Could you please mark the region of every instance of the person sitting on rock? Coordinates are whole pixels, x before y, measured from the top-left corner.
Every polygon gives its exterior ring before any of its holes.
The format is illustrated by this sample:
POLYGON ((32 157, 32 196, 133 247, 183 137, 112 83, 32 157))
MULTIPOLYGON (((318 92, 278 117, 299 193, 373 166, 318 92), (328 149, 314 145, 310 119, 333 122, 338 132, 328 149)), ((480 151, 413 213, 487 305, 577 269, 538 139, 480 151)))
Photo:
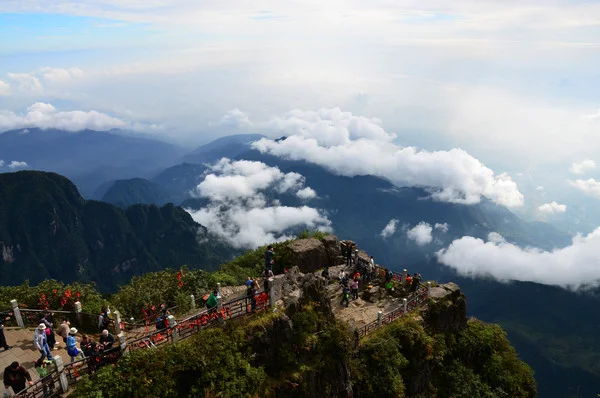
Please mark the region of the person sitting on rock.
POLYGON ((107 350, 112 348, 114 344, 115 340, 114 336, 113 335, 109 333, 109 331, 105 329, 106 330, 103 330, 99 340, 100 344, 103 346, 104 350, 107 350))
POLYGON ((342 291, 342 301, 341 299, 340 305, 344 305, 345 302, 345 306, 348 307, 349 305, 349 291, 347 286, 345 284, 342 291))
POLYGON ((93 349, 94 351, 95 342, 85 334, 82 334, 82 339, 80 343, 80 347, 84 357, 88 357, 92 355, 93 349))

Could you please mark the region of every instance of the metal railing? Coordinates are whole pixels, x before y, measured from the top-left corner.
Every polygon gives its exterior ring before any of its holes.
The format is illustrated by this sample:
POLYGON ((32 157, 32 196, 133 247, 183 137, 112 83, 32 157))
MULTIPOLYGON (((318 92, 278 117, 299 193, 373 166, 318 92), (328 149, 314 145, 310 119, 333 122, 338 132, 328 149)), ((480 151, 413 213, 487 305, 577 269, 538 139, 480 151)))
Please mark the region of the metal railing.
POLYGON ((58 397, 62 395, 59 378, 59 372, 55 369, 46 376, 37 380, 30 386, 24 390, 15 394, 13 398, 45 398, 58 397))
POLYGON ((381 326, 379 323, 379 318, 365 325, 358 329, 359 336, 363 337, 382 326, 389 324, 402 317, 406 314, 414 310, 424 303, 428 298, 428 287, 420 286, 415 294, 408 298, 406 304, 406 311, 404 305, 403 305, 387 313, 383 314, 381 321, 381 326))

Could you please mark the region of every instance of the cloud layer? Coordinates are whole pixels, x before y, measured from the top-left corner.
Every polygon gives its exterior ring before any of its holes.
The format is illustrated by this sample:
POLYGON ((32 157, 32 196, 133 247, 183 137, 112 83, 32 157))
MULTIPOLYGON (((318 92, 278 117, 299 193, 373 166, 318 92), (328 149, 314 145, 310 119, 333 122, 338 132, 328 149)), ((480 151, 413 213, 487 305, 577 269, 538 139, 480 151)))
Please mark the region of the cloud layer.
POLYGON ((0 111, 0 132, 14 129, 38 127, 39 128, 55 128, 70 131, 78 131, 86 129, 101 130, 106 130, 114 128, 128 128, 132 127, 130 124, 119 119, 96 111, 59 111, 53 106, 47 103, 37 102, 27 108, 27 112, 23 115, 18 115, 13 112, 7 111, 0 111))
POLYGON ((587 159, 578 163, 576 162, 572 163, 571 167, 570 167, 569 171, 574 174, 583 174, 587 172, 588 171, 593 170, 596 168, 596 164, 594 160, 588 159, 587 159))
POLYGON ((583 192, 587 195, 595 197, 600 199, 600 181, 596 181, 595 179, 591 178, 587 180, 582 180, 580 179, 570 182, 571 184, 583 192))
POLYGON ((498 234, 490 234, 487 242, 477 238, 466 236, 454 241, 446 248, 441 250, 436 253, 439 262, 453 268, 461 275, 473 277, 486 277, 490 276, 500 281, 519 280, 559 286, 573 289, 600 286, 600 268, 597 263, 600 256, 600 227, 586 236, 577 235, 570 246, 552 251, 545 251, 535 248, 522 248, 507 242, 498 234))
POLYGON ((396 136, 385 131, 378 120, 357 116, 335 108, 316 111, 293 111, 280 118, 276 118, 268 123, 269 127, 287 136, 286 140, 276 141, 264 138, 252 145, 261 152, 295 160, 303 160, 320 165, 337 174, 347 176, 365 175, 369 174, 386 178, 398 186, 418 186, 430 189, 432 198, 442 201, 467 204, 478 203, 483 195, 498 203, 509 207, 522 206, 524 197, 519 191, 515 182, 506 174, 497 175, 478 160, 461 149, 430 152, 411 147, 401 147, 393 143, 396 136))
POLYGON ((224 158, 210 167, 209 171, 193 193, 197 197, 209 198, 209 205, 199 210, 186 209, 195 220, 236 247, 252 248, 270 242, 289 239, 288 233, 299 228, 305 228, 329 231, 331 223, 322 211, 308 206, 294 207, 280 205, 278 199, 272 199, 272 195, 289 193, 307 200, 316 195, 315 191, 305 185, 305 178, 297 173, 283 173, 276 167, 270 167, 259 161, 234 161, 224 158))

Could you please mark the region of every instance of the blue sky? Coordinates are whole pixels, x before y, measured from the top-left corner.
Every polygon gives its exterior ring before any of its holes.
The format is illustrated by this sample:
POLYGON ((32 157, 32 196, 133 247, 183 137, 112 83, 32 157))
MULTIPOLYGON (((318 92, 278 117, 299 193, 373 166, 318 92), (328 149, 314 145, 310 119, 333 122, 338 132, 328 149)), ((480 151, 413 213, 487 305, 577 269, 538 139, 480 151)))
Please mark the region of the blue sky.
POLYGON ((569 172, 570 164, 588 159, 600 162, 600 78, 600 3, 591 1, 513 2, 455 0, 451 1, 300 1, 276 2, 271 0, 216 2, 184 0, 87 0, 23 1, 5 0, 0 3, 0 129, 16 128, 26 123, 52 123, 54 116, 37 120, 28 108, 39 102, 53 105, 57 112, 94 111, 106 114, 106 127, 124 127, 185 145, 196 145, 223 134, 260 130, 268 135, 268 121, 294 109, 311 110, 336 107, 360 116, 379 119, 386 130, 397 134, 397 143, 433 150, 463 148, 498 173, 508 172, 525 194, 528 215, 570 221, 577 206, 598 210, 599 194, 574 188, 570 180, 600 178, 595 168, 578 177, 569 172), (540 215, 537 206, 552 199, 572 205, 565 214, 540 215), (251 124, 223 125, 222 116, 235 108, 246 114, 251 124))

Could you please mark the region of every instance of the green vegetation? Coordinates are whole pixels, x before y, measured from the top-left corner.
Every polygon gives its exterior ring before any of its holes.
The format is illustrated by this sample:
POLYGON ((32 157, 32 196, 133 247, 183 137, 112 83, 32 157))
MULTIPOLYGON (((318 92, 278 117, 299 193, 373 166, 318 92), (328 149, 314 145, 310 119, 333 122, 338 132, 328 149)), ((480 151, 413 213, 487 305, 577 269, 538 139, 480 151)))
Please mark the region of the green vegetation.
POLYGON ((309 230, 304 230, 298 234, 297 237, 299 239, 314 238, 318 239, 322 239, 326 236, 330 235, 329 233, 316 230, 311 231, 309 230))
POLYGON ((101 292, 114 292, 118 285, 126 283, 134 276, 167 268, 177 268, 186 264, 191 268, 216 269, 218 265, 233 258, 239 251, 213 237, 184 210, 171 204, 160 208, 153 205, 135 205, 123 210, 107 203, 84 200, 70 181, 58 174, 34 171, 0 174, 0 279, 4 285, 18 284, 28 280, 33 284, 49 279, 56 279, 66 283, 79 282, 95 282, 101 292))
POLYGON ((0 286, 0 301, 3 305, 3 308, 9 309, 9 304, 12 299, 16 299, 19 304, 23 307, 33 309, 46 309, 74 311, 74 304, 77 299, 82 303, 83 312, 99 313, 101 306, 108 304, 97 291, 93 284, 82 284, 80 283, 66 284, 52 280, 47 280, 35 286, 30 286, 28 281, 21 285, 17 286, 0 286))
MULTIPOLYGON (((455 323, 446 333, 436 333, 429 327, 434 322, 444 322, 449 318, 439 317, 424 323, 415 316, 407 316, 377 331, 360 341, 348 325, 334 318, 321 281, 315 278, 303 286, 304 293, 298 303, 276 311, 268 311, 202 330, 189 339, 160 349, 135 351, 113 366, 102 367, 94 376, 85 376, 71 396, 100 398, 141 397, 286 397, 347 396, 351 389, 356 397, 446 397, 527 398, 535 396, 536 386, 531 369, 519 360, 501 328, 474 320, 464 323, 455 323)), ((438 307, 450 311, 464 311, 461 301, 454 299, 438 307)))

